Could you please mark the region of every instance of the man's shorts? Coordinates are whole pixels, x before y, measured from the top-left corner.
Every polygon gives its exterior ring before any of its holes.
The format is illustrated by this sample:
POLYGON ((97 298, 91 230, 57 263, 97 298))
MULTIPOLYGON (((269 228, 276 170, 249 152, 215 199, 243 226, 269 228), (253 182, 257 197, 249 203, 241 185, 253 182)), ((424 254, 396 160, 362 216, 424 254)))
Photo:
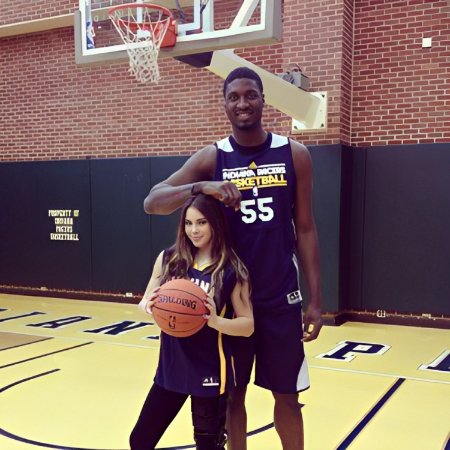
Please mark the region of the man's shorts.
POLYGON ((290 394, 299 392, 309 388, 309 374, 302 340, 303 336, 302 311, 299 304, 288 312, 280 315, 268 315, 267 312, 263 313, 254 312, 255 320, 255 332, 250 338, 234 337, 232 341, 232 348, 237 387, 244 386, 250 382, 252 367, 255 360, 255 384, 270 391, 285 394, 290 394))

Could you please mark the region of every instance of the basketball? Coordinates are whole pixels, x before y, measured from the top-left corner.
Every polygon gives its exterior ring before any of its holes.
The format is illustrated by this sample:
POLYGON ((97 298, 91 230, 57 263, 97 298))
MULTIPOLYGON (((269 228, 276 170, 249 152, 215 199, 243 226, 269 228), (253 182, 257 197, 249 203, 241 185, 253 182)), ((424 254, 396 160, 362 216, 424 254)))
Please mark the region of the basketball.
POLYGON ((175 337, 187 337, 192 335, 199 331, 205 324, 207 320, 202 315, 210 313, 204 304, 207 296, 204 290, 190 280, 182 279, 175 279, 161 285, 156 302, 152 308, 152 313, 155 321, 164 332, 175 337))

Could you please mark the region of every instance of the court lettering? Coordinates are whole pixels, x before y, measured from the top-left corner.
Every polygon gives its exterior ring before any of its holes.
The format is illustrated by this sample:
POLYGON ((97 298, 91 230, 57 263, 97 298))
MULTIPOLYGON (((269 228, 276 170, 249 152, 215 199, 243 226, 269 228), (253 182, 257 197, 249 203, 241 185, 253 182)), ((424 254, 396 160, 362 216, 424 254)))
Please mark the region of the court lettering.
MULTIPOLYGON (((392 346, 382 344, 354 341, 342 341, 335 347, 325 353, 317 355, 316 358, 326 359, 347 362, 351 362, 358 354, 363 355, 384 355, 392 346)), ((122 322, 107 325, 99 328, 84 330, 79 331, 86 333, 92 333, 110 335, 114 336, 123 334, 146 327, 156 325, 151 322, 122 321, 122 322)), ((80 315, 60 318, 38 323, 23 324, 23 326, 37 327, 56 330, 85 321, 93 320, 93 317, 80 315)), ((435 359, 430 363, 422 364, 415 370, 450 373, 450 349, 443 352, 435 359)), ((31 312, 9 317, 0 318, 0 324, 5 322, 23 319, 29 317, 48 314, 48 312, 36 311, 31 312)), ((159 335, 155 334, 141 338, 144 339, 159 340, 159 335)), ((10 311, 10 309, 0 308, 0 314, 10 311)))
POLYGON ((130 331, 140 328, 154 325, 153 323, 143 322, 138 323, 131 321, 124 321, 104 327, 91 330, 85 330, 82 332, 91 333, 100 333, 110 335, 117 335, 127 333, 130 331))
POLYGON ((54 329, 59 328, 75 323, 86 320, 88 320, 92 319, 92 317, 84 316, 71 316, 73 317, 68 317, 50 321, 34 324, 27 324, 27 326, 33 327, 37 327, 54 329))
MULTIPOLYGON (((36 315, 46 314, 46 313, 38 311, 37 311, 26 314, 5 318, 0 319, 0 323, 3 322, 19 319, 24 317, 28 317, 36 315)), ((5 310, 7 309, 3 310, 1 311, 7 311, 5 310)))
POLYGON ((387 345, 360 342, 350 341, 343 341, 338 344, 335 348, 325 353, 316 356, 316 358, 329 359, 348 362, 352 361, 356 357, 355 353, 365 354, 369 355, 381 355, 387 352, 391 347, 387 345))
POLYGON ((450 350, 447 350, 443 353, 430 364, 428 365, 423 365, 419 366, 419 370, 434 371, 450 373, 450 350))
MULTIPOLYGON (((94 333, 102 333, 110 335, 116 335, 124 333, 147 326, 153 326, 156 324, 149 322, 141 322, 137 323, 133 321, 125 321, 118 323, 109 325, 99 328, 91 330, 83 330, 83 332, 94 333)), ((35 323, 25 324, 25 326, 45 328, 48 329, 57 329, 84 321, 93 319, 93 317, 87 316, 71 316, 39 323, 35 323)), ((48 313, 38 311, 34 311, 26 314, 3 318, 0 318, 0 323, 20 319, 37 315, 44 315, 48 313)), ((159 336, 151 335, 153 336, 146 337, 149 339, 159 339, 159 336)), ((0 312, 9 311, 6 309, 0 309, 0 312)))

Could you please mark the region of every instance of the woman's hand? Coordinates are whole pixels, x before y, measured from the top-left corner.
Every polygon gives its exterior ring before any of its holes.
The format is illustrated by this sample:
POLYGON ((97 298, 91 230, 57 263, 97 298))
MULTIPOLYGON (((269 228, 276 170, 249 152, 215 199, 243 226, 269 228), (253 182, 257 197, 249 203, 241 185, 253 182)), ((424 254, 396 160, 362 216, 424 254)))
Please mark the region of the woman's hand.
POLYGON ((203 318, 207 319, 208 326, 212 328, 217 329, 218 325, 218 319, 219 319, 217 315, 216 305, 212 296, 208 293, 206 301, 204 303, 206 307, 209 311, 209 314, 204 314, 203 318))
POLYGON ((149 293, 146 292, 143 297, 138 306, 144 312, 148 314, 152 314, 151 309, 156 302, 156 298, 157 298, 160 288, 159 286, 154 289, 154 290, 149 292, 149 293))

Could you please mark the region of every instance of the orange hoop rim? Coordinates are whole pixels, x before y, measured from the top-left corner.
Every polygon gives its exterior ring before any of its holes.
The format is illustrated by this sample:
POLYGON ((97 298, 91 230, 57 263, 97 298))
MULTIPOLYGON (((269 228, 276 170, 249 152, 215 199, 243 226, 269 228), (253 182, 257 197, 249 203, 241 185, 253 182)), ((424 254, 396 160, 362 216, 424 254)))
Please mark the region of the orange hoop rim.
MULTIPOLYGON (((108 10, 108 15, 110 15, 114 13, 114 12, 122 9, 126 9, 131 7, 134 8, 143 8, 162 11, 164 13, 171 19, 175 19, 174 18, 173 12, 168 9, 162 6, 149 3, 127 3, 129 4, 118 5, 113 7, 108 10)), ((130 21, 121 19, 125 22, 125 23, 130 21)))

